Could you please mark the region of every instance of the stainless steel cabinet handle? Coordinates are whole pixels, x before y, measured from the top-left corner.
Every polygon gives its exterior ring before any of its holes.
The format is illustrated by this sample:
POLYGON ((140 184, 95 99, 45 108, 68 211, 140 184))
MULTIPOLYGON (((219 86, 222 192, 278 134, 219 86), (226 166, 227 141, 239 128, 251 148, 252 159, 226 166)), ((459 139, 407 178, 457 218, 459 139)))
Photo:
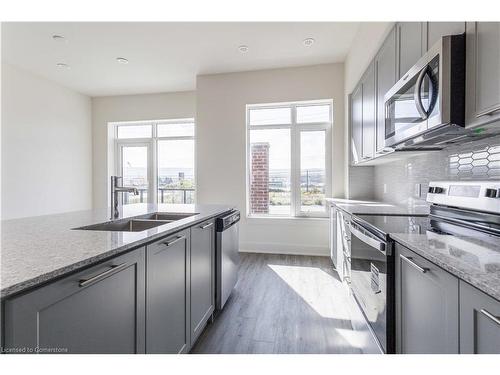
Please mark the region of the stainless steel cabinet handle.
POLYGON ((479 311, 484 315, 490 319, 498 325, 500 326, 500 318, 495 316, 487 311, 488 310, 482 309, 479 311))
POLYGON ((175 239, 171 241, 164 242, 163 245, 166 245, 164 246, 168 247, 176 243, 181 240, 182 240, 186 238, 183 234, 183 236, 179 236, 175 239))
POLYGON ((429 269, 420 266, 413 261, 412 258, 407 257, 401 254, 400 253, 400 258, 402 259, 414 268, 420 271, 421 273, 425 273, 429 271, 429 269))
POLYGON ((83 279, 79 280, 79 285, 80 287, 84 287, 90 284, 108 276, 124 268, 129 264, 125 263, 121 263, 123 264, 115 265, 111 266, 111 268, 95 276, 91 277, 87 279, 83 279))
POLYGON ((211 222, 205 225, 200 226, 199 228, 202 229, 206 229, 212 226, 213 226, 213 222, 211 222))

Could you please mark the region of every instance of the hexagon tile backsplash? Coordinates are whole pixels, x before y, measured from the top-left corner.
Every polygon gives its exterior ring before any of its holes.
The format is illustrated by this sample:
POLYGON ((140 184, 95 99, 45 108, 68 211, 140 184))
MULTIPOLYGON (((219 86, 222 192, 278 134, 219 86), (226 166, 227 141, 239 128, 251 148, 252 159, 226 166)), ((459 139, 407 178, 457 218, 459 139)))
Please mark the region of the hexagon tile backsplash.
POLYGON ((444 150, 436 152, 423 152, 418 156, 381 165, 374 167, 374 185, 375 199, 400 204, 412 204, 425 200, 429 182, 433 180, 469 180, 500 179, 500 136, 484 139, 484 140, 451 146, 444 150), (416 195, 415 184, 421 184, 421 196, 416 195), (386 187, 384 194, 384 183, 386 187))

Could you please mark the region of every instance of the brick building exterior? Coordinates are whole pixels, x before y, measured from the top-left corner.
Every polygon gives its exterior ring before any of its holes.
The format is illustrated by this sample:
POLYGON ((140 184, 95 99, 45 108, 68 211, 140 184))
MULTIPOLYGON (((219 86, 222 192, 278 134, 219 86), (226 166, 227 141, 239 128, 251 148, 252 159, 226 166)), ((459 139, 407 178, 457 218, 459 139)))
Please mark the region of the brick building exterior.
POLYGON ((269 143, 261 142, 251 144, 251 165, 250 198, 250 209, 251 213, 260 214, 265 214, 269 213, 269 143))

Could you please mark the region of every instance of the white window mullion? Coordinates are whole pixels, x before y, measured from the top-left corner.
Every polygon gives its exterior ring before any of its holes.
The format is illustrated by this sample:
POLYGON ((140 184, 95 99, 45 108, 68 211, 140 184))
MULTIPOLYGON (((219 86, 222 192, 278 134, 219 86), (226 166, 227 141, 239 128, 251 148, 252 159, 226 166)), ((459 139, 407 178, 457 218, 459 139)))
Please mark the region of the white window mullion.
POLYGON ((298 216, 300 211, 300 158, 299 154, 300 150, 300 141, 298 129, 296 125, 296 107, 294 104, 292 107, 292 114, 291 145, 291 163, 292 161, 291 170, 291 192, 292 216, 298 216))

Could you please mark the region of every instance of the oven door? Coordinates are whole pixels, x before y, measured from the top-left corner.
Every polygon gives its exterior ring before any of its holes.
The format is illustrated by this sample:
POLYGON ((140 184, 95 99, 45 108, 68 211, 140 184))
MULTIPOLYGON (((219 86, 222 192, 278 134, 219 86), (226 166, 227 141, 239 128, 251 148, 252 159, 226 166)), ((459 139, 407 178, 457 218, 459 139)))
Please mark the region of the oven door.
POLYGON ((394 320, 391 316, 393 309, 391 308, 392 298, 388 297, 392 288, 390 284, 393 272, 392 257, 388 255, 387 243, 382 241, 355 222, 351 221, 351 288, 356 299, 364 315, 382 350, 387 353, 392 353, 392 343, 390 342, 392 335, 389 325, 394 320))
POLYGON ((440 55, 438 54, 433 56, 430 61, 428 56, 423 58, 399 81, 395 85, 387 94, 385 102, 385 147, 393 147, 403 142, 427 131, 428 129, 441 124, 441 118, 439 104, 439 97, 440 93, 439 86, 440 55))

